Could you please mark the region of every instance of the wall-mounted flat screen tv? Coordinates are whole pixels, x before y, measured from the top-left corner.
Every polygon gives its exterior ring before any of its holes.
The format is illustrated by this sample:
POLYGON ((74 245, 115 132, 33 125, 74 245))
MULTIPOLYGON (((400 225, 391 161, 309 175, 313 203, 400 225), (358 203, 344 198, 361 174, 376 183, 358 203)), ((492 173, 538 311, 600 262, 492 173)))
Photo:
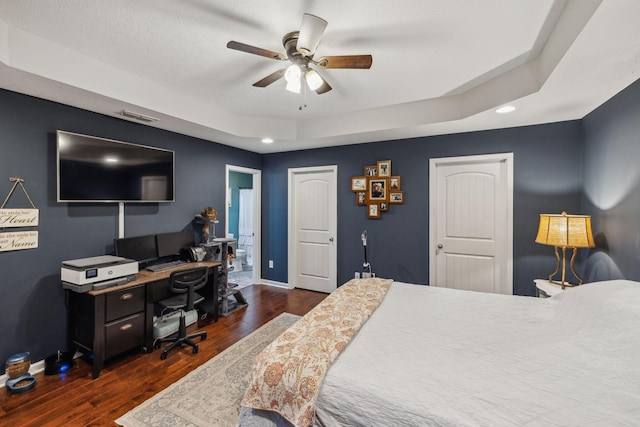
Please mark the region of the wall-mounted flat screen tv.
POLYGON ((57 131, 57 202, 174 202, 174 168, 175 160, 173 151, 96 137, 61 131, 57 131))

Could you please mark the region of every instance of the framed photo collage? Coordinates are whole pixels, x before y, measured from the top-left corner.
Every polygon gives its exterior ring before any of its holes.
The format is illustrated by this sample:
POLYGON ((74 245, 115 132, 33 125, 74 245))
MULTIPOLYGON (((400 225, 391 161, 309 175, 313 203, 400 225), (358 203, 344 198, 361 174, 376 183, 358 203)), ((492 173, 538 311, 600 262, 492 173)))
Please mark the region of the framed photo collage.
POLYGON ((356 200, 356 204, 362 206, 366 206, 368 219, 380 219, 382 212, 388 211, 391 204, 404 204, 404 193, 401 186, 401 177, 392 175, 391 172, 391 160, 383 160, 374 165, 364 167, 362 176, 353 176, 351 179, 351 191, 355 193, 356 200))

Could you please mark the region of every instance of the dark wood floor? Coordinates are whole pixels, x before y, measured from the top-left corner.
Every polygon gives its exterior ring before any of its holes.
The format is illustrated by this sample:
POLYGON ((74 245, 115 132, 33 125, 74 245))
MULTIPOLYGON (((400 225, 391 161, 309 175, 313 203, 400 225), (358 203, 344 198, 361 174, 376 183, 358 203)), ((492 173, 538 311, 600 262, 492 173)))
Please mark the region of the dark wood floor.
POLYGON ((83 360, 78 360, 74 367, 64 375, 45 376, 42 372, 36 375, 37 383, 33 389, 19 394, 12 394, 6 388, 0 389, 0 426, 116 426, 114 420, 157 393, 270 320, 285 312, 303 315, 325 298, 326 294, 296 289, 288 290, 262 285, 254 285, 241 290, 250 306, 221 319, 216 323, 202 323, 189 327, 189 332, 206 329, 208 338, 199 344, 199 353, 194 355, 188 347, 172 351, 165 360, 160 360, 160 350, 147 354, 133 352, 113 359, 107 363, 98 379, 92 380, 91 366, 83 360))

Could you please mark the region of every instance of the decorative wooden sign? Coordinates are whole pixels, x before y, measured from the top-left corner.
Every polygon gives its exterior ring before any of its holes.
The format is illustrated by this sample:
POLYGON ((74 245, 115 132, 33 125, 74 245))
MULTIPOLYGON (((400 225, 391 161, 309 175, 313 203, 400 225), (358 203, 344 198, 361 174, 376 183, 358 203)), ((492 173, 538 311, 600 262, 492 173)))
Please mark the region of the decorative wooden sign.
POLYGON ((356 194, 356 205, 367 206, 367 218, 372 219, 380 219, 382 212, 388 212, 390 204, 404 204, 404 193, 401 189, 401 176, 391 176, 391 160, 384 160, 378 161, 376 165, 364 166, 363 176, 355 176, 351 178, 351 191, 356 194))
MULTIPOLYGON (((23 184, 24 179, 16 177, 12 177, 8 179, 14 183, 6 198, 0 207, 0 228, 33 227, 39 225, 39 211, 34 205, 23 184), (7 202, 19 184, 30 203, 32 208, 4 208, 7 202)), ((0 252, 38 248, 38 231, 14 231, 0 233, 0 252)))
POLYGON ((19 231, 17 232, 12 232, 0 233, 0 252, 21 250, 38 248, 38 231, 19 231))
POLYGON ((0 228, 11 227, 22 227, 37 226, 39 223, 39 209, 25 209, 19 208, 17 209, 0 209, 0 228))

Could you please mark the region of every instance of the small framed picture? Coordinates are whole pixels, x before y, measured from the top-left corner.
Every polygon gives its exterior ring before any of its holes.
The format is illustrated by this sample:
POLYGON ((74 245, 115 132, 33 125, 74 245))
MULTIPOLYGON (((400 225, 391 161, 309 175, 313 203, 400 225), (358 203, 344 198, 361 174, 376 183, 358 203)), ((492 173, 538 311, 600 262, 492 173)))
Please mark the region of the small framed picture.
POLYGON ((389 185, 389 178, 373 177, 369 177, 367 181, 367 200, 370 202, 376 202, 389 201, 389 193, 388 189, 389 185))
POLYGON ((362 206, 366 205, 366 192, 364 191, 358 191, 360 192, 356 192, 356 204, 362 206))
POLYGON ((403 204, 404 202, 404 192, 402 191, 390 191, 389 194, 389 203, 394 204, 403 204))
POLYGON ((391 161, 389 160, 386 160, 382 161, 378 161, 377 164, 377 168, 378 176, 383 177, 387 177, 391 176, 391 161))
POLYGON ((390 183, 389 190, 392 191, 397 191, 401 190, 401 177, 399 176, 391 176, 390 179, 390 183))
POLYGON ((365 191, 366 189, 366 182, 367 180, 365 176, 356 176, 351 178, 351 191, 356 192, 365 191))
POLYGON ((381 212, 385 212, 389 210, 389 203, 387 202, 380 202, 379 205, 379 209, 381 212))
POLYGON ((367 218, 374 219, 379 219, 380 217, 380 209, 378 204, 376 203, 369 203, 367 209, 367 218))
POLYGON ((374 177, 378 175, 377 168, 377 166, 373 165, 371 166, 364 166, 364 175, 368 177, 374 177))

